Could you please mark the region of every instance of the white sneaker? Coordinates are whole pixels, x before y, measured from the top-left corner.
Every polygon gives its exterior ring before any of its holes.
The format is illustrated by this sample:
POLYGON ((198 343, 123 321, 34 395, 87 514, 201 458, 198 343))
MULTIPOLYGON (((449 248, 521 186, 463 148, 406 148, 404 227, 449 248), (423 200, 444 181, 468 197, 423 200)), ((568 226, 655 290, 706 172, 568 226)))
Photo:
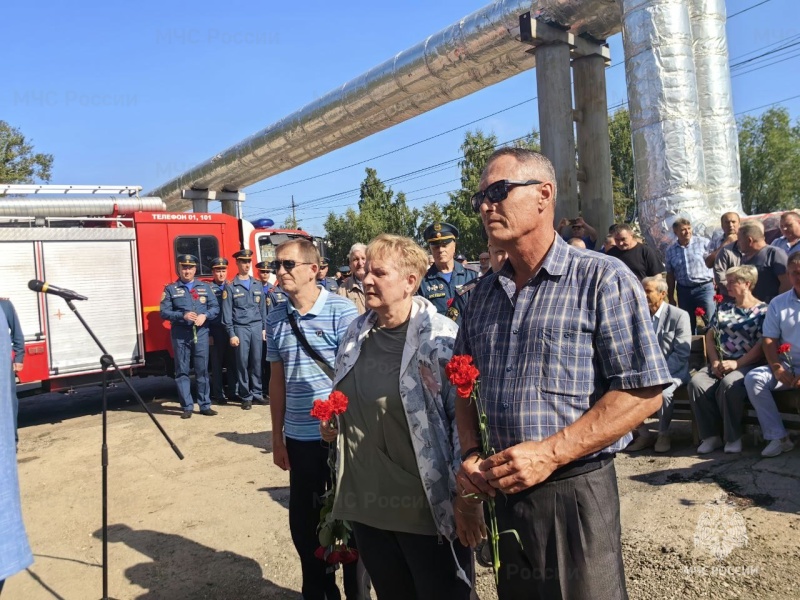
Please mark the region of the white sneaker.
POLYGON ((671 442, 669 433, 659 433, 654 447, 655 452, 662 453, 669 452, 671 448, 671 442))
POLYGON ((776 457, 785 452, 787 452, 793 449, 794 445, 790 438, 787 436, 782 439, 775 440, 771 440, 761 453, 761 457, 776 457))
POLYGON ((738 440, 731 442, 726 443, 724 447, 724 452, 726 453, 737 454, 742 452, 742 440, 740 437, 738 440))
POLYGON ((724 444, 722 440, 719 436, 716 436, 703 440, 697 450, 697 454, 707 454, 717 449, 721 448, 724 444))

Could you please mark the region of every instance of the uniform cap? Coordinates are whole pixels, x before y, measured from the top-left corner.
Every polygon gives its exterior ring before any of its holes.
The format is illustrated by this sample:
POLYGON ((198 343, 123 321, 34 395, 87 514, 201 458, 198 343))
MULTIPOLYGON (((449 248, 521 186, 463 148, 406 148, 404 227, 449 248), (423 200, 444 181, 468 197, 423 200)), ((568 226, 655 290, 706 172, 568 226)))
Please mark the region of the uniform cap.
POLYGON ((321 257, 320 262, 321 266, 328 266, 330 262, 329 258, 325 257, 321 257))
POLYGON ((269 271, 270 269, 268 266, 266 261, 263 261, 256 264, 256 269, 260 271, 269 271))
POLYGON ((253 256, 253 251, 249 249, 243 249, 233 254, 233 258, 238 260, 239 259, 246 259, 250 260, 253 256))
POLYGON ((179 265, 197 266, 198 260, 196 256, 189 254, 182 254, 177 256, 179 265))
POLYGON ((443 241, 454 240, 458 238, 459 232, 457 228, 451 224, 442 222, 442 223, 437 222, 428 226, 424 231, 423 237, 427 243, 443 241))
POLYGON ((228 266, 228 260, 223 257, 218 257, 211 260, 211 269, 220 268, 224 268, 228 266))

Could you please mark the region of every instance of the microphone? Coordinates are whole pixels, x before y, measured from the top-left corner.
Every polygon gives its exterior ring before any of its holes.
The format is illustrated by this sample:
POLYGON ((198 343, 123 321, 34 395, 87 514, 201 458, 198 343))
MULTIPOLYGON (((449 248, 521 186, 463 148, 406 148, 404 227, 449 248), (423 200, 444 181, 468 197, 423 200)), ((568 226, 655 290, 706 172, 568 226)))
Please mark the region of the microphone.
POLYGON ((70 290, 60 288, 39 280, 30 280, 28 283, 28 287, 31 291, 56 295, 68 300, 87 300, 87 297, 70 290))

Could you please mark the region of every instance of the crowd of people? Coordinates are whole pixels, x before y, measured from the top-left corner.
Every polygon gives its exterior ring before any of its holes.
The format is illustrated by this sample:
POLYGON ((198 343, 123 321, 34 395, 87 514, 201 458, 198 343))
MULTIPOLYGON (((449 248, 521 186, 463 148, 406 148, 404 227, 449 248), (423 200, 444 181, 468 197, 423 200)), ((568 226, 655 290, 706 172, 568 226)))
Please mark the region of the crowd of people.
MULTIPOLYGON (((663 260, 626 224, 613 225, 601 246, 597 231, 579 216, 553 225, 557 198, 554 168, 544 155, 521 148, 502 148, 491 155, 472 200, 489 240, 475 271, 457 251, 459 229, 448 223, 431 223, 423 233, 429 254, 411 239, 387 233, 349 248, 347 274, 329 275, 329 264, 310 241, 295 238, 278 245, 274 261, 257 263, 258 278, 251 276, 252 250, 235 253, 236 275, 228 280, 228 258, 214 258, 211 283, 195 279, 198 258, 189 254, 178 256, 178 279, 164 288, 160 316, 171 323, 176 382, 184 420, 192 417, 196 401, 204 417, 218 414, 211 406, 237 399, 246 411, 256 403, 270 404, 273 463, 289 473, 289 528, 302 570, 302 595, 307 600, 341 598, 331 566, 319 557, 320 500, 333 485, 332 517, 350 523, 360 561, 344 565, 344 595, 350 600, 366 598, 371 585, 380 599, 474 598, 474 550, 487 536, 485 500, 502 496, 493 509, 499 530, 516 532, 499 539, 498 595, 503 600, 530 598, 627 598, 614 455, 622 450, 669 452, 673 393, 686 385, 702 439, 698 452, 742 452, 742 417, 747 400, 755 407, 767 445, 761 455, 776 456, 793 448, 772 396, 775 390, 800 387, 800 213, 788 211, 780 219, 781 236, 768 245, 762 224, 728 212, 721 218, 722 234, 711 241, 693 235, 692 223, 682 216, 673 222, 674 241, 663 260), (466 355, 479 372, 483 414, 450 382, 445 369, 454 355, 466 355), (311 415, 312 404, 335 390, 347 395, 349 407, 337 419, 321 423, 311 415), (691 374, 688 365, 692 335, 704 331, 708 367, 691 374), (191 396, 190 370, 196 377, 196 397, 191 396), (488 433, 493 451, 486 452, 482 436, 488 433), (331 449, 336 455, 334 474, 328 466, 331 449)), ((11 357, 9 336, 0 336, 0 346, 11 357)), ((31 551, 19 545, 23 565, 31 551)))
MULTIPOLYGON (((664 261, 625 224, 614 226, 600 249, 596 230, 579 217, 552 226, 556 192, 551 164, 541 154, 506 148, 492 155, 473 201, 489 237, 488 249, 479 256, 480 271, 473 271, 457 249, 459 231, 449 223, 433 223, 424 231, 429 257, 412 240, 387 234, 351 249, 350 297, 359 314, 337 342, 331 387, 350 397, 349 409, 334 422, 319 425, 319 437, 338 448, 333 516, 351 522, 356 542, 379 598, 469 598, 473 570, 468 552, 487 535, 480 500, 503 493, 504 500, 496 505, 498 528, 518 533, 500 540, 499 598, 625 598, 625 582, 620 547, 619 509, 613 458, 621 450, 669 452, 673 394, 686 385, 703 439, 697 452, 742 452, 742 419, 747 399, 755 407, 767 442, 762 456, 775 456, 793 448, 771 394, 775 389, 800 387, 800 353, 778 353, 784 343, 800 349, 800 214, 788 211, 781 219, 781 237, 767 245, 762 224, 729 213, 722 217, 723 235, 711 241, 695 236, 688 218, 674 220, 675 243, 668 248, 664 261), (478 415, 473 404, 457 397, 444 371, 452 355, 468 354, 478 368, 486 415, 478 415), (688 368, 692 334, 704 331, 709 366, 693 374, 688 368), (496 454, 481 452, 480 427, 488 427, 496 454)), ((320 485, 328 473, 320 467, 320 485)))

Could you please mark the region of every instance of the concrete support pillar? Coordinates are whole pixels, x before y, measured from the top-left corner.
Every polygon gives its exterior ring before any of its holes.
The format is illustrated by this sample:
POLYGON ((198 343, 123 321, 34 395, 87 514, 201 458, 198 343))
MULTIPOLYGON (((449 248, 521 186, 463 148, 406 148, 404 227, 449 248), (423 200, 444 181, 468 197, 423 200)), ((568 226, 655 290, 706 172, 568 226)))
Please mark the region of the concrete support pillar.
POLYGON ((598 231, 598 249, 613 221, 613 197, 605 72, 606 61, 604 57, 599 55, 589 55, 573 59, 573 71, 575 98, 579 180, 581 213, 584 219, 598 231))
POLYGON ((238 209, 239 202, 235 200, 221 200, 221 213, 235 217, 239 218, 238 209))
POLYGON ((208 213, 208 199, 193 199, 192 202, 193 207, 192 208, 195 213, 208 213))
POLYGON ((550 159, 555 168, 557 183, 557 203, 555 209, 555 221, 557 222, 563 217, 576 217, 579 209, 577 196, 576 173, 576 151, 573 124, 572 91, 570 67, 570 47, 567 43, 557 42, 538 46, 535 51, 540 136, 542 153, 550 159))

